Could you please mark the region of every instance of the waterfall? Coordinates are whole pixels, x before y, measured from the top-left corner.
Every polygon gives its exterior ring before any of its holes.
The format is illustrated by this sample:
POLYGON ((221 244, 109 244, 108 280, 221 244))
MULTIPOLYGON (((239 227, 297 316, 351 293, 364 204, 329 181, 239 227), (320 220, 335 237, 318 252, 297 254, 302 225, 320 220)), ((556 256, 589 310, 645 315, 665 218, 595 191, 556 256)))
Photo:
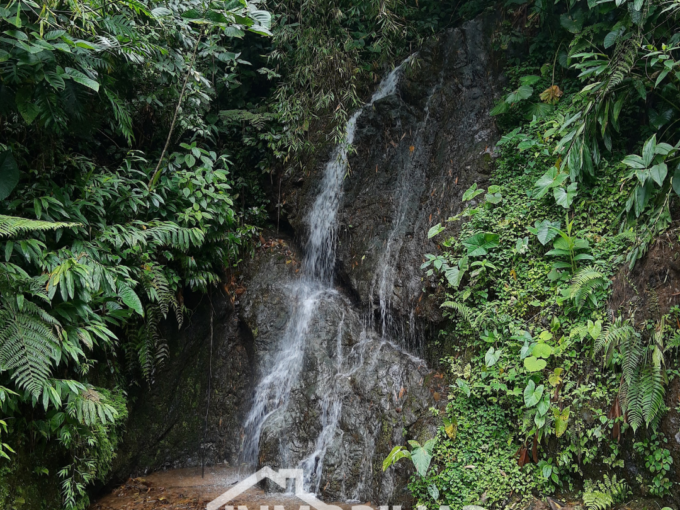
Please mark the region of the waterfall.
MULTIPOLYGON (((309 237, 306 244, 301 277, 289 287, 290 314, 271 366, 256 388, 252 406, 245 420, 246 437, 243 448, 244 461, 256 466, 260 439, 264 426, 275 428, 289 402, 291 391, 300 377, 309 330, 324 300, 341 298, 333 288, 337 233, 337 216, 341 201, 343 180, 348 171, 348 154, 354 138, 357 120, 364 110, 378 100, 395 92, 401 70, 407 59, 384 78, 368 104, 354 113, 346 124, 343 140, 335 149, 332 157, 325 167, 319 192, 306 218, 309 229, 309 237)), ((317 438, 314 451, 298 464, 305 470, 305 490, 318 491, 326 451, 336 432, 342 406, 340 391, 333 388, 335 378, 344 376, 341 338, 343 325, 341 321, 338 333, 335 374, 328 379, 330 385, 321 402, 321 432, 317 438)), ((362 363, 366 342, 362 341, 354 355, 362 363)), ((286 452, 282 452, 282 458, 286 461, 286 452)))
POLYGON ((387 237, 384 250, 380 257, 378 265, 380 269, 374 276, 369 293, 369 324, 374 328, 375 316, 374 309, 378 309, 380 317, 379 330, 383 339, 397 338, 402 340, 400 347, 416 352, 420 352, 423 346, 414 332, 415 328, 415 316, 412 308, 409 323, 409 332, 408 336, 404 331, 397 331, 397 326, 391 314, 392 296, 395 286, 397 271, 396 263, 405 238, 406 221, 409 210, 409 200, 419 196, 424 183, 424 175, 414 167, 424 147, 425 142, 424 137, 430 116, 430 105, 436 93, 443 86, 443 69, 438 83, 433 86, 429 93, 424 110, 426 116, 418 124, 413 141, 414 150, 399 175, 398 188, 396 194, 398 198, 394 210, 392 226, 387 237))

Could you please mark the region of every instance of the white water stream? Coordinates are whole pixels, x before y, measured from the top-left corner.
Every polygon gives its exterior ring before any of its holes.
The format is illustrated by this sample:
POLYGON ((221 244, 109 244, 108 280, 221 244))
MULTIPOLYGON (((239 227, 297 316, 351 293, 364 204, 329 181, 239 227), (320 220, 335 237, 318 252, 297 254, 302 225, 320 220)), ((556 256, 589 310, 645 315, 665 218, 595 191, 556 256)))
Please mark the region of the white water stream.
POLYGON ((413 167, 419 159, 420 153, 424 148, 424 138, 430 115, 430 106, 436 92, 441 88, 443 81, 443 70, 439 82, 430 90, 424 111, 426 115, 418 125, 412 141, 414 149, 408 160, 401 168, 395 192, 397 199, 395 206, 392 225, 386 241, 384 249, 377 265, 379 269, 375 274, 370 289, 369 323, 371 327, 376 328, 374 309, 378 309, 380 316, 379 330, 383 339, 400 339, 399 346, 415 352, 421 352, 423 348, 422 342, 416 332, 414 311, 412 310, 407 330, 393 318, 391 311, 396 280, 398 273, 396 263, 406 236, 407 220, 409 209, 409 200, 419 196, 424 182, 424 175, 413 167))
MULTIPOLYGON (((368 104, 354 113, 346 124, 344 138, 325 167, 319 193, 306 219, 309 226, 309 237, 306 245, 301 278, 290 287, 291 312, 270 369, 256 387, 252 407, 245 421, 244 461, 256 466, 260 439, 265 423, 269 429, 283 419, 283 412, 289 403, 291 392, 300 376, 310 329, 324 299, 343 299, 333 288, 337 235, 337 217, 342 197, 343 181, 348 171, 348 152, 354 139, 357 120, 364 110, 378 100, 394 93, 403 66, 408 59, 384 78, 368 104)), ((344 360, 342 349, 344 316, 338 328, 334 373, 329 375, 327 389, 321 401, 321 431, 316 440, 314 451, 299 463, 305 474, 305 490, 318 493, 326 452, 331 442, 336 439, 342 407, 342 391, 335 382, 340 378, 346 378, 360 368, 365 369, 373 363, 386 341, 377 346, 369 341, 367 333, 362 332, 360 341, 344 360)))

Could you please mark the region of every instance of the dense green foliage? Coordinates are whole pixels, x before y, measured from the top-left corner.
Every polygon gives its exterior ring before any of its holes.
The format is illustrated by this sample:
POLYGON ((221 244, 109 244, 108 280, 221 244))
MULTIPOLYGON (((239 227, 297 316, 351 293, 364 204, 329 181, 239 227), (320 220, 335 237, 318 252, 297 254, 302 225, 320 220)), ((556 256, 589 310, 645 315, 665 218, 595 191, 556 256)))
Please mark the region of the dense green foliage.
MULTIPOLYGON (((512 85, 493 110, 506 134, 498 144, 499 156, 489 189, 470 188, 463 197, 470 207, 449 222, 463 222, 455 236, 446 236, 446 225, 433 225, 428 235, 441 241, 442 253, 430 255, 423 265, 428 275, 438 277, 447 290, 442 305, 452 322, 439 336, 453 380, 451 401, 431 460, 436 469, 414 479, 411 488, 426 505, 451 504, 454 509, 472 503, 502 507, 509 503, 509 491, 495 492, 499 479, 491 472, 475 481, 487 492, 458 490, 456 483, 471 476, 456 459, 474 455, 487 436, 508 436, 513 464, 523 469, 508 476, 507 484, 525 484, 539 467, 544 493, 572 489, 597 466, 612 472, 624 467, 621 442, 636 434, 635 450, 652 475, 637 475, 634 491, 659 496, 668 495, 674 484, 666 477, 673 460, 657 427, 667 409, 664 400, 666 384, 678 374, 674 330, 667 322, 675 312, 663 316, 653 308, 644 322, 625 309, 612 316, 607 311, 611 280, 625 262, 632 266, 647 250, 655 236, 668 228, 680 194, 680 167, 675 166, 678 147, 678 74, 676 70, 677 3, 639 2, 520 2, 506 6, 507 20, 497 36, 501 49, 527 45, 528 57, 510 61, 506 71, 512 85), (467 430, 470 437, 451 439, 447 423, 470 421, 468 404, 509 418, 467 430)), ((626 497, 628 485, 613 478, 586 482, 584 500, 589 508, 606 508, 626 497)), ((490 452, 483 462, 500 463, 490 452)), ((514 495, 517 501, 528 494, 526 490, 514 495)))
MULTIPOLYGON (((9 460, 15 453, 7 438, 25 456, 56 447, 62 460, 57 473, 42 466, 41 474, 59 477, 64 506, 78 509, 87 504, 86 486, 107 476, 127 414, 126 391, 130 385, 153 383, 154 372, 168 354, 158 323, 170 313, 183 323, 182 288, 204 291, 220 280, 224 268, 237 262, 252 228, 245 223, 257 216, 233 207, 227 154, 220 151, 207 117, 212 103, 231 86, 237 65, 244 64, 230 48, 247 32, 269 36, 270 14, 244 1, 218 3, 146 4, 135 2, 11 2, 0 9, 3 32, 0 44, 0 128, 4 145, 0 145, 0 242, 4 259, 0 266, 0 394, 4 438, 0 454, 9 460)), ((3 506, 25 500, 12 490, 3 496, 3 506)))

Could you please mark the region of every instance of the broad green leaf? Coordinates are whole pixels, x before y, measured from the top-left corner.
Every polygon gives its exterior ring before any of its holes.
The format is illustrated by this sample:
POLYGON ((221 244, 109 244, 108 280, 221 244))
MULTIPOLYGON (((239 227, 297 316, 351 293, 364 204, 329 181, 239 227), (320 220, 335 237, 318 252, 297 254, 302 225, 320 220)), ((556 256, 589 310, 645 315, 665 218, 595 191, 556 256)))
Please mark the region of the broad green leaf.
POLYGON ((641 157, 637 155, 627 155, 622 162, 628 166, 637 169, 643 169, 647 167, 641 157))
POLYGON ((185 19, 194 20, 200 19, 203 17, 202 16, 197 9, 193 8, 183 12, 181 16, 185 19))
POLYGON ((139 315, 144 316, 144 312, 142 304, 139 298, 133 289, 128 285, 124 283, 119 283, 118 288, 118 292, 121 299, 126 305, 136 311, 139 315))
POLYGON ((654 87, 657 88, 659 85, 670 72, 670 70, 666 69, 659 74, 656 80, 654 87))
POLYGON ((249 11, 248 15, 260 25, 267 29, 271 29, 271 15, 268 11, 260 10, 249 11))
POLYGON ((510 110, 510 104, 504 101, 502 101, 497 104, 494 107, 490 112, 490 116, 495 116, 500 114, 505 113, 510 110))
POLYGON ((471 187, 466 190, 463 195, 462 200, 464 202, 471 200, 477 196, 484 193, 484 189, 477 189, 477 184, 473 183, 471 187))
POLYGON ((426 441, 423 446, 423 447, 428 453, 432 454, 437 441, 436 437, 426 441))
POLYGON ((568 186, 566 190, 562 187, 556 188, 554 191, 554 197, 558 205, 563 207, 568 210, 577 194, 577 188, 578 184, 574 182, 568 186))
MULTIPOLYGON (((669 108, 665 110, 658 111, 654 108, 650 108, 648 114, 650 124, 656 129, 660 129, 663 125, 667 124, 672 118, 674 114, 673 108, 669 108)), ((663 154, 663 152, 659 152, 659 146, 667 146, 673 148, 667 144, 663 143, 657 145, 655 152, 657 154, 663 154)))
POLYGON ((581 10, 576 10, 571 13, 565 13, 560 16, 560 25, 568 31, 572 33, 577 33, 581 31, 585 17, 581 10))
POLYGON ((23 41, 28 41, 29 37, 22 31, 16 30, 8 30, 3 32, 5 34, 16 39, 23 41))
POLYGON ((529 120, 533 119, 533 117, 540 119, 545 117, 549 115, 554 109, 553 105, 545 103, 532 103, 527 107, 526 112, 526 118, 529 120))
POLYGON ((64 70, 67 75, 76 82, 97 92, 99 89, 99 84, 97 81, 93 80, 87 76, 83 73, 75 69, 68 67, 67 66, 64 70))
POLYGON ((234 26, 229 26, 224 29, 224 34, 228 37, 242 38, 245 34, 245 32, 234 26))
POLYGON ((31 88, 25 87, 18 91, 15 97, 15 101, 20 114, 26 123, 30 125, 40 113, 40 110, 33 99, 31 88))
POLYGON ((552 222, 548 221, 550 220, 544 220, 540 222, 535 222, 535 228, 530 230, 536 235, 540 243, 544 246, 551 241, 558 235, 558 231, 561 225, 560 221, 552 222))
POLYGON ((672 185, 674 190, 679 197, 680 195, 680 164, 678 164, 674 173, 672 180, 672 185))
POLYGON ((390 453, 383 462, 383 471, 385 471, 393 464, 399 460, 403 458, 411 458, 410 451, 406 450, 404 446, 395 446, 390 453))
POLYGON ((530 380, 525 388, 524 393, 524 400, 526 407, 530 408, 536 406, 540 400, 543 394, 544 389, 543 385, 536 387, 535 383, 531 380, 530 380))
POLYGON ((561 437, 566 431, 570 414, 570 410, 567 406, 560 414, 559 410, 555 409, 553 411, 555 422, 555 431, 557 437, 561 437))
POLYGON ((468 384, 464 379, 458 378, 456 381, 456 385, 465 393, 467 397, 470 397, 471 393, 471 392, 470 388, 468 384))
POLYGON ((529 76, 524 76, 520 78, 520 85, 533 85, 541 79, 539 76, 531 75, 527 75, 529 76))
POLYGON ((485 356, 486 366, 490 368, 496 364, 500 357, 502 353, 500 349, 496 351, 493 347, 490 347, 485 356))
POLYGON ((650 168, 650 174, 652 179, 660 186, 662 186, 667 174, 667 166, 664 162, 659 164, 655 165, 650 168))
POLYGON ((516 242, 515 249, 519 254, 525 254, 528 250, 529 237, 525 237, 523 238, 518 238, 516 242))
POLYGON ((593 339, 593 340, 597 340, 601 334, 602 328, 602 321, 598 320, 594 323, 590 319, 587 324, 587 328, 588 332, 593 339))
POLYGON ((164 7, 157 7, 150 11, 154 18, 159 19, 160 19, 166 16, 170 16, 172 15, 172 11, 171 10, 164 7))
POLYGON ((538 429, 540 429, 544 426, 546 421, 546 417, 545 416, 540 414, 541 413, 536 413, 534 416, 534 421, 538 429))
POLYGON ((0 153, 0 200, 6 199, 19 182, 20 172, 11 151, 4 151, 0 153))
POLYGON ((463 277, 466 271, 460 269, 457 267, 452 267, 445 271, 445 276, 450 285, 455 288, 458 288, 463 277))
POLYGON ((654 187, 653 182, 650 180, 643 185, 638 185, 633 192, 636 218, 640 216, 645 208, 654 191, 654 187))
POLYGON ((649 167, 652 163, 655 154, 656 144, 656 134, 655 134, 645 142, 642 153, 642 160, 645 166, 645 167, 649 167))
POLYGON ((562 374, 564 370, 561 368, 557 368, 552 372, 554 373, 549 376, 549 383, 554 387, 561 383, 563 379, 562 378, 562 374))
POLYGON ((625 27, 619 27, 619 28, 609 33, 605 36, 604 43, 604 48, 607 49, 613 46, 617 41, 625 32, 625 27))
POLYGON ((536 344, 530 344, 529 341, 525 340, 525 342, 523 346, 520 351, 520 359, 523 360, 529 356, 533 348, 532 346, 536 344))
POLYGON ((549 393, 545 392, 542 399, 539 402, 537 406, 537 410, 539 415, 543 416, 547 413, 550 408, 550 398, 549 393))
POLYGON ((547 344, 543 343, 539 343, 534 346, 532 352, 532 356, 538 358, 543 358, 547 359, 549 357, 553 354, 553 348, 547 344))
POLYGON ((430 228, 427 235, 429 240, 430 239, 445 230, 445 227, 441 226, 441 223, 437 223, 437 224, 430 228))
POLYGON ((538 188, 538 192, 534 196, 534 198, 542 198, 550 189, 561 185, 568 177, 568 173, 561 173, 557 168, 553 166, 535 183, 535 188, 538 188))
POLYGON ((467 256, 482 256, 487 254, 489 250, 499 246, 499 237, 497 234, 487 233, 478 233, 463 241, 463 245, 468 249, 467 256))
POLYGON ((439 497, 439 491, 435 484, 430 484, 428 487, 428 491, 429 495, 433 498, 433 500, 437 501, 439 497))
POLYGON ((531 356, 524 359, 524 366, 527 371, 532 372, 538 372, 542 370, 546 367, 547 363, 545 360, 536 358, 535 356, 531 356))
POLYGON ((501 202, 502 200, 502 196, 500 192, 496 193, 487 193, 485 196, 485 200, 490 203, 493 204, 497 204, 501 202))
POLYGON ((506 97, 506 103, 511 104, 517 103, 517 102, 528 99, 532 95, 533 91, 533 87, 526 85, 521 85, 518 89, 511 93, 506 97))
POLYGON ((425 477, 430 464, 432 459, 432 454, 425 446, 414 448, 411 452, 411 459, 418 473, 421 477, 425 477))
POLYGON ((665 143, 658 143, 655 149, 655 154, 664 155, 664 156, 669 154, 675 150, 674 147, 669 144, 665 143))

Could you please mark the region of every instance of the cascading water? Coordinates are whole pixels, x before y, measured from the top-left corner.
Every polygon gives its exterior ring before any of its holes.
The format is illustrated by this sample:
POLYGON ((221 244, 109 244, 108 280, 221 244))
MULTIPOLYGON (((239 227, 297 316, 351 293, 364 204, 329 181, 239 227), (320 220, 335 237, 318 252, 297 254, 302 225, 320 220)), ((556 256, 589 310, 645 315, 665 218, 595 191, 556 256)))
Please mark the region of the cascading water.
MULTIPOLYGON (((324 300, 343 300, 333 288, 336 245, 337 215, 341 200, 343 180, 348 170, 348 153, 354 138, 357 120, 364 110, 363 108, 353 114, 347 123, 343 141, 337 146, 331 159, 326 166, 318 195, 307 217, 309 236, 306 246, 301 278, 289 287, 289 297, 291 305, 290 315, 276 353, 267 373, 256 387, 252 407, 245 420, 246 439, 243 449, 244 460, 251 465, 256 465, 260 439, 264 427, 276 428, 289 402, 291 391, 300 377, 309 330, 324 300)), ((331 382, 339 378, 346 378, 363 364, 368 343, 366 332, 361 333, 362 340, 349 355, 346 364, 342 354, 342 321, 338 333, 338 341, 334 374, 329 374, 331 383, 321 402, 321 431, 317 438, 314 451, 298 464, 305 470, 305 490, 318 491, 326 452, 330 443, 335 437, 342 407, 342 391, 331 382)), ((384 78, 365 108, 382 98, 395 92, 401 69, 408 59, 384 78)), ((381 347, 373 346, 370 350, 375 358, 381 347)), ((288 452, 282 450, 281 458, 287 462, 288 452)))
POLYGON ((390 311, 397 272, 396 264, 404 240, 409 201, 420 196, 424 182, 424 176, 414 168, 414 161, 418 161, 424 146, 424 137, 430 116, 430 106, 436 92, 441 88, 443 81, 442 73, 439 82, 431 89, 425 107, 425 118, 418 124, 413 140, 413 150, 409 159, 401 169, 395 193, 397 197, 392 225, 385 243, 385 247, 378 264, 379 270, 374 276, 370 290, 369 325, 374 326, 376 307, 379 313, 380 319, 379 330, 383 339, 394 338, 401 339, 401 346, 419 353, 422 349, 421 343, 415 333, 415 320, 412 312, 408 327, 408 335, 403 329, 397 332, 397 325, 390 311))

